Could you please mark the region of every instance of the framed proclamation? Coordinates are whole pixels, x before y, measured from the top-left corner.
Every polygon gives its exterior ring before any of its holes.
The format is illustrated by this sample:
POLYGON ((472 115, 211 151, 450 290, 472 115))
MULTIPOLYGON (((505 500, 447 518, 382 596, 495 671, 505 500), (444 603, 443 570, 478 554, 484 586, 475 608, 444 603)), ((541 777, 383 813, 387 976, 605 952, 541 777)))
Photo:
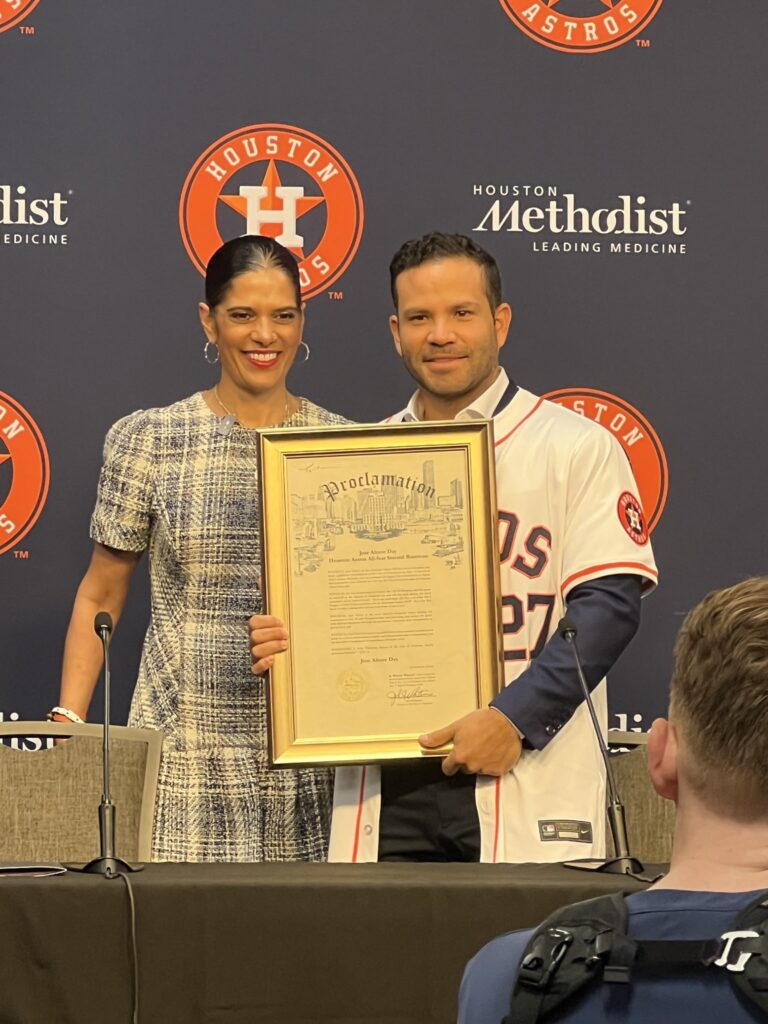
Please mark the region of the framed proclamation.
POLYGON ((290 633, 289 651, 276 658, 267 680, 271 762, 276 766, 361 763, 444 755, 446 750, 427 752, 418 745, 418 736, 488 704, 503 683, 503 665, 493 444, 489 421, 453 421, 264 431, 260 443, 264 612, 281 617, 290 633))

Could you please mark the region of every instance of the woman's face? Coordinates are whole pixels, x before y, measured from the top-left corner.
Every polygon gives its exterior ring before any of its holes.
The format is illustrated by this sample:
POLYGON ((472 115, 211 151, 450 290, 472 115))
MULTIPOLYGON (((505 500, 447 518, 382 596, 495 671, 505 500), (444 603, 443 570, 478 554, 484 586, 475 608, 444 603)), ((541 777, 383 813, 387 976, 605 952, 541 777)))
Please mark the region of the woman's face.
POLYGON ((201 323, 208 339, 217 345, 220 354, 222 379, 255 394, 266 393, 282 388, 302 338, 304 318, 303 308, 297 307, 293 283, 286 273, 276 267, 242 273, 235 277, 218 305, 212 309, 202 302, 199 307, 201 323))

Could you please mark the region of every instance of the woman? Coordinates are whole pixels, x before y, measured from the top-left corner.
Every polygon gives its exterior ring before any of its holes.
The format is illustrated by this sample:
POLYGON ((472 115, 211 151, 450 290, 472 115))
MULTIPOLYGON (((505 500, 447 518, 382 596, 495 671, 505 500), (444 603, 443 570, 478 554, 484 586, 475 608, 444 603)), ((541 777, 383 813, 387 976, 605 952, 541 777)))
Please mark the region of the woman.
POLYGON ((257 584, 260 562, 256 460, 259 427, 339 424, 345 420, 287 392, 286 376, 303 342, 304 315, 297 263, 290 253, 269 237, 245 236, 225 243, 210 259, 199 315, 205 336, 204 357, 222 368, 218 384, 168 407, 135 412, 114 424, 107 436, 91 535, 95 543, 91 563, 78 590, 66 640, 58 721, 85 719, 101 663, 101 647, 92 627, 95 613, 106 609, 117 622, 140 554, 148 548, 152 593, 152 612, 129 718, 130 725, 162 729, 165 737, 156 808, 152 859, 183 861, 321 860, 325 857, 332 782, 330 770, 269 770, 264 691, 251 674, 246 621, 261 605, 257 584))

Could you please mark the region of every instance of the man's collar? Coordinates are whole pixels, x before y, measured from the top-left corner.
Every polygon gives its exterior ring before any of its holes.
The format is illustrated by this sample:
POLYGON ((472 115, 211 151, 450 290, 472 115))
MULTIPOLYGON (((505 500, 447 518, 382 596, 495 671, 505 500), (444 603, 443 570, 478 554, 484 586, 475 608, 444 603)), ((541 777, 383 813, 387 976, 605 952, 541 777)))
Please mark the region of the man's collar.
MULTIPOLYGON (((491 419, 510 385, 510 381, 503 367, 500 367, 500 372, 491 385, 480 395, 456 415, 453 419, 491 419)), ((422 413, 420 393, 418 389, 412 396, 403 415, 403 422, 422 420, 422 413)), ((512 384, 513 392, 516 388, 512 384)))

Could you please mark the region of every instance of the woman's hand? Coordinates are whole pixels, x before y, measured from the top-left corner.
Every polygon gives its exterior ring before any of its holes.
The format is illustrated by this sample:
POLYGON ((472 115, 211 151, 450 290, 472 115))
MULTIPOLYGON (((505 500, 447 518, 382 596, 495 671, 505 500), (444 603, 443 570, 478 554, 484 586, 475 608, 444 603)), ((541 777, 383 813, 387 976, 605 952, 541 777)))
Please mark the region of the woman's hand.
POLYGON ((262 675, 273 666, 276 655, 287 650, 289 645, 288 638, 288 633, 282 620, 270 615, 254 615, 248 621, 249 628, 251 659, 252 663, 251 670, 254 675, 262 675))

